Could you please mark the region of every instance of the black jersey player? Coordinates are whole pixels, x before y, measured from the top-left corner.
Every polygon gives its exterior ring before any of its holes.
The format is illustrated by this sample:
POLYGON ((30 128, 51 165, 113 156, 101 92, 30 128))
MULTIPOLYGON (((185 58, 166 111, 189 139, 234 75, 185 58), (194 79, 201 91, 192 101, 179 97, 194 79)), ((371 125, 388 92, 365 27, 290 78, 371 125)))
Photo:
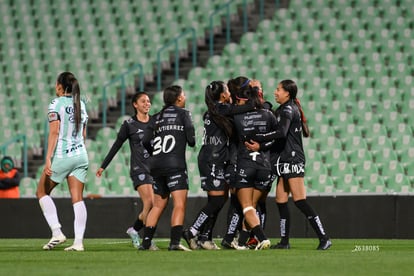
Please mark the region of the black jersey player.
POLYGON ((280 230, 281 238, 280 242, 272 246, 273 249, 290 249, 289 241, 290 219, 288 204, 288 200, 289 194, 292 194, 293 201, 298 208, 308 219, 312 227, 316 233, 320 241, 317 250, 326 250, 331 246, 331 242, 324 230, 322 223, 319 217, 306 200, 306 191, 304 183, 305 167, 305 156, 302 141, 302 135, 309 136, 309 132, 302 129, 303 125, 302 118, 304 118, 303 111, 297 99, 297 86, 295 82, 291 80, 283 80, 278 85, 274 93, 276 102, 280 104, 275 113, 278 123, 278 129, 267 137, 271 140, 276 140, 272 149, 272 160, 273 170, 278 176, 276 191, 276 201, 280 215, 280 230))
POLYGON ((184 108, 186 98, 182 87, 174 85, 164 89, 163 94, 164 105, 161 111, 153 116, 153 119, 144 134, 143 141, 144 145, 152 155, 151 174, 154 179, 154 204, 148 215, 142 243, 140 249, 146 250, 150 249, 151 242, 159 219, 167 205, 170 195, 173 200, 173 210, 172 210, 170 243, 169 250, 190 250, 179 243, 182 233, 186 206, 187 196, 189 186, 188 182, 186 158, 185 153, 187 145, 191 147, 195 147, 195 131, 190 112, 184 108))
POLYGON ((133 226, 127 229, 127 234, 131 237, 133 245, 138 248, 140 244, 140 238, 138 233, 145 224, 147 215, 153 204, 153 180, 150 174, 150 155, 143 145, 142 142, 144 131, 148 125, 151 117, 149 114, 151 104, 149 96, 146 92, 138 92, 133 95, 131 104, 136 113, 123 122, 118 132, 117 137, 97 172, 96 175, 100 177, 122 146, 126 140, 129 140, 130 152, 130 176, 133 182, 134 188, 138 193, 142 201, 143 205, 142 211, 138 215, 136 220, 133 226))

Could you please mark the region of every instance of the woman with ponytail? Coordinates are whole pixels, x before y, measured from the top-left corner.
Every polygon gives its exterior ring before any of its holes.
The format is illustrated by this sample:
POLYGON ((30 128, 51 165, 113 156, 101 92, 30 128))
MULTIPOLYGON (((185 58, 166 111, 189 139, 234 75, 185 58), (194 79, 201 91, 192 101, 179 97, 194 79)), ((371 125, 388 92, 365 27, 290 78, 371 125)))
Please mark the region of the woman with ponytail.
POLYGON ((43 246, 43 250, 50 250, 67 240, 61 229, 61 225, 58 218, 56 206, 50 196, 50 194, 55 187, 66 179, 68 184, 74 211, 74 240, 73 245, 65 248, 65 251, 84 251, 83 243, 83 239, 86 226, 87 212, 85 204, 83 200, 83 192, 89 163, 87 153, 84 142, 86 135, 86 126, 88 118, 84 102, 80 100, 80 89, 78 81, 71 72, 63 72, 58 76, 55 87, 57 97, 50 104, 48 110, 49 134, 44 169, 40 178, 36 194, 44 216, 52 232, 52 237, 48 243, 43 246))
POLYGON ((289 194, 291 194, 295 205, 307 218, 309 222, 319 239, 318 250, 326 250, 331 246, 331 242, 324 230, 322 222, 317 214, 306 200, 306 191, 304 183, 305 167, 305 155, 302 140, 302 135, 309 136, 309 131, 304 132, 303 128, 303 124, 306 119, 303 111, 297 98, 297 86, 295 82, 291 80, 283 80, 278 85, 274 93, 276 102, 280 104, 275 113, 278 123, 278 127, 276 131, 270 134, 264 139, 256 137, 256 141, 270 140, 274 140, 275 142, 272 148, 271 160, 274 174, 278 177, 276 189, 276 201, 280 215, 280 231, 281 241, 270 248, 275 249, 289 249, 290 215, 288 207, 288 202, 289 194))
POLYGON ((326 250, 331 246, 331 242, 324 230, 322 223, 319 217, 306 200, 306 192, 304 183, 305 165, 305 156, 302 141, 302 133, 309 137, 309 131, 304 132, 303 128, 303 124, 306 119, 303 111, 297 98, 297 86, 295 82, 291 80, 283 80, 278 85, 274 93, 276 102, 280 104, 275 113, 281 128, 281 133, 285 134, 284 141, 284 148, 277 154, 273 155, 278 159, 273 163, 277 172, 278 177, 276 191, 276 201, 280 215, 280 225, 281 241, 272 247, 276 249, 290 249, 289 239, 290 217, 287 203, 289 195, 291 193, 295 205, 307 218, 310 224, 319 238, 318 250, 326 250))

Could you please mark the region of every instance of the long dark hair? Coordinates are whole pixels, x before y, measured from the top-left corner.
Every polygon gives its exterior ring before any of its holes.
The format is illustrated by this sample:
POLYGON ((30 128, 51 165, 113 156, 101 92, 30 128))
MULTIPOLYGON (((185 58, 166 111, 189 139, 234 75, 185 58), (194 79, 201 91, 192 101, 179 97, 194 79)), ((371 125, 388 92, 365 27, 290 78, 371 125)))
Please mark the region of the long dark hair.
POLYGON ((304 113, 303 109, 299 100, 297 97, 297 90, 298 92, 297 84, 292 80, 286 79, 288 80, 282 80, 280 83, 283 89, 289 93, 290 97, 298 107, 298 108, 300 112, 302 124, 302 130, 303 134, 306 138, 310 136, 310 132, 307 123, 307 119, 304 113))
POLYGON ((232 97, 234 104, 237 100, 242 99, 250 101, 255 108, 263 108, 263 105, 259 96, 259 89, 256 87, 252 87, 249 85, 250 81, 251 80, 246 77, 242 76, 240 76, 233 79, 230 79, 227 84, 232 97))
POLYGON ((207 106, 209 114, 216 125, 220 128, 226 133, 227 137, 231 137, 233 133, 233 126, 231 120, 227 117, 219 113, 217 109, 216 105, 220 98, 220 94, 224 92, 225 84, 223 81, 213 81, 206 87, 205 92, 205 102, 207 106))
POLYGON ((81 110, 80 93, 80 89, 78 81, 75 77, 73 73, 69 72, 64 72, 59 75, 57 79, 57 83, 62 85, 64 92, 72 95, 73 101, 74 116, 75 122, 75 131, 77 135, 78 133, 80 128, 81 120, 81 110))

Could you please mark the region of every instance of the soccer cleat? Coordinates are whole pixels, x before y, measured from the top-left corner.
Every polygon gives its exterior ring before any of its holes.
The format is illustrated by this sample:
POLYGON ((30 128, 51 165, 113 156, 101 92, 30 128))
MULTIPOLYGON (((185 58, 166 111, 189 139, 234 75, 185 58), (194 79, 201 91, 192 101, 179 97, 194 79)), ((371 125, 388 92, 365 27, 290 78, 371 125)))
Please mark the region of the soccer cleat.
POLYGON ((258 244, 255 249, 256 250, 262 250, 267 249, 269 248, 271 244, 270 240, 266 239, 267 240, 264 240, 258 243, 258 244))
POLYGON ((184 239, 187 243, 189 247, 193 250, 199 249, 199 246, 196 239, 188 229, 185 229, 182 235, 184 239))
POLYGON ((217 246, 214 242, 215 241, 207 240, 205 241, 201 241, 200 244, 201 248, 205 249, 206 250, 220 250, 220 247, 217 246))
POLYGON ((288 243, 289 244, 284 244, 279 242, 279 243, 270 246, 270 249, 290 249, 290 244, 288 243))
POLYGON ((126 232, 130 237, 132 241, 133 246, 138 249, 140 245, 140 237, 138 232, 132 227, 129 227, 126 232))
POLYGON ((225 249, 235 249, 231 246, 233 245, 227 241, 223 239, 221 242, 222 248, 225 249))
POLYGON ((237 250, 249 250, 249 247, 248 247, 244 245, 239 245, 237 240, 235 240, 237 239, 233 240, 231 244, 232 248, 236 249, 237 250))
POLYGON ((71 246, 70 246, 64 249, 64 251, 84 251, 84 249, 83 245, 73 245, 71 246))
POLYGON ((159 251, 160 250, 156 244, 152 241, 150 246, 148 250, 151 251, 159 251))
POLYGON ((317 248, 317 250, 326 250, 330 248, 332 244, 332 242, 328 239, 326 240, 320 240, 320 242, 317 248))
POLYGON ((140 251, 158 251, 160 250, 157 246, 152 240, 151 243, 151 244, 149 248, 146 248, 142 245, 138 246, 138 248, 136 248, 140 251))
POLYGON ((66 240, 66 238, 63 234, 57 237, 52 237, 48 243, 43 246, 43 249, 46 250, 50 250, 52 249, 57 245, 64 243, 66 240))
POLYGON ((169 251, 192 251, 192 250, 186 247, 181 244, 173 244, 175 245, 170 245, 168 248, 169 251))

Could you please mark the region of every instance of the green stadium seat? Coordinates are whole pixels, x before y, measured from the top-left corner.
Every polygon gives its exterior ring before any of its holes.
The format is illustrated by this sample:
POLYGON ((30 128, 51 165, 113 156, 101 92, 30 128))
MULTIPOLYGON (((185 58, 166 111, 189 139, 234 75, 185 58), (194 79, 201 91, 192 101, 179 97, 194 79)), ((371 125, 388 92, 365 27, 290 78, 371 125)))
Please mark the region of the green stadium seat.
POLYGON ((388 149, 393 150, 393 147, 392 140, 385 135, 384 135, 375 136, 375 137, 369 141, 368 146, 371 152, 375 154, 375 153, 384 149, 388 149))
POLYGON ((370 160, 365 159, 361 159, 361 160, 365 160, 357 164, 354 168, 354 173, 360 184, 362 191, 367 192, 375 192, 376 188, 377 185, 381 186, 385 185, 382 178, 381 178, 377 168, 374 162, 370 160))
POLYGON ((20 181, 19 185, 20 197, 24 198, 28 197, 31 198, 36 197, 36 192, 38 183, 37 183, 36 179, 29 177, 23 177, 20 181))
POLYGON ((391 148, 383 147, 378 150, 374 151, 372 151, 373 159, 378 168, 379 168, 380 172, 383 172, 386 168, 387 164, 390 162, 397 161, 398 157, 395 151, 391 148))
POLYGON ((359 149, 363 150, 367 150, 368 148, 368 146, 365 139, 363 137, 359 136, 346 136, 340 139, 343 151, 349 152, 354 151, 359 149))
POLYGON ((347 160, 347 156, 341 148, 335 148, 321 153, 322 156, 321 159, 330 172, 334 166, 335 167, 338 162, 347 160))
POLYGON ((335 189, 339 192, 348 192, 356 188, 351 188, 358 186, 358 181, 354 176, 353 168, 352 167, 348 162, 346 159, 344 160, 339 160, 331 165, 330 170, 330 175, 335 185, 335 189))
POLYGON ((371 153, 368 149, 364 148, 355 148, 357 149, 347 151, 346 153, 348 158, 349 163, 350 163, 353 168, 359 167, 363 161, 367 161, 372 162, 373 158, 371 153))
POLYGON ((367 124, 363 125, 360 127, 362 135, 366 140, 369 145, 375 137, 382 136, 387 136, 387 127, 377 122, 372 122, 372 124, 367 124))
MULTIPOLYGON (((411 142, 411 144, 398 153, 399 157, 399 160, 401 164, 404 168, 407 175, 411 172, 414 165, 414 146, 413 142, 411 142)), ((412 137, 411 140, 412 141, 412 137)))
POLYGON ((409 191, 407 190, 411 187, 409 179, 406 175, 403 167, 399 161, 397 160, 390 160, 383 169, 382 171, 382 175, 389 190, 389 191, 394 192, 401 192, 402 190, 409 191))

